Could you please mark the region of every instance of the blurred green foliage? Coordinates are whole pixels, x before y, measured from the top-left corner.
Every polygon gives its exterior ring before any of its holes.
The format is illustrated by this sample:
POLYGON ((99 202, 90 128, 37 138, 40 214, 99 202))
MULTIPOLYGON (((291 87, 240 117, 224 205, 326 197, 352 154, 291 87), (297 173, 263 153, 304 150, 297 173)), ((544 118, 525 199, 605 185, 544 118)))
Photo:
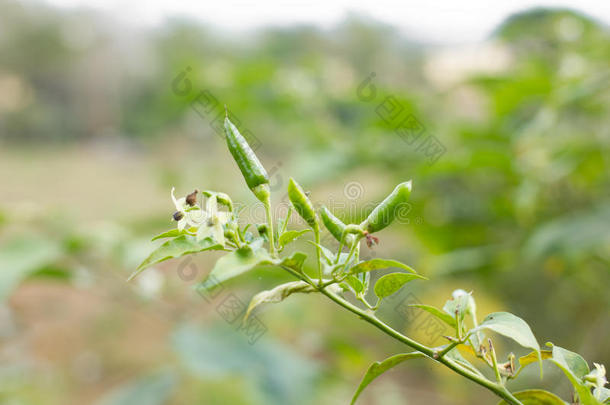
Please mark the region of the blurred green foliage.
MULTIPOLYGON (((381 199, 393 184, 410 179, 414 181, 409 225, 381 237, 381 252, 405 260, 432 279, 417 296, 438 299, 437 288, 469 288, 526 319, 537 335, 574 349, 588 358, 609 364, 610 252, 610 38, 607 28, 592 19, 566 10, 534 10, 515 15, 499 26, 487 43, 474 48, 429 47, 410 40, 391 28, 355 17, 330 30, 309 27, 273 28, 246 35, 227 36, 187 20, 169 21, 161 30, 135 30, 84 10, 61 12, 43 5, 0 0, 0 145, 9 154, 27 146, 59 153, 68 145, 121 140, 131 153, 142 154, 159 147, 173 155, 195 148, 205 167, 223 169, 224 156, 215 156, 214 118, 224 103, 259 142, 263 163, 280 169, 275 180, 285 185, 288 171, 313 192, 314 200, 331 186, 341 189, 347 181, 360 180, 366 193, 359 203, 381 199), (392 96, 447 149, 434 165, 395 132, 396 122, 387 123, 376 111, 387 96, 392 96), (205 89, 219 101, 213 112, 202 116, 193 110, 192 100, 205 89), (359 99, 357 89, 373 71, 376 97, 369 102, 359 99), (182 71, 191 83, 187 94, 177 94, 171 84, 182 71)), ((167 212, 144 218, 128 213, 84 232, 80 223, 42 219, 21 223, 5 201, 0 204, 0 297, 7 297, 27 277, 69 274, 70 288, 93 288, 119 295, 127 288, 122 282, 147 251, 140 236, 165 230, 167 212), (114 275, 102 285, 90 281, 114 275)), ((316 306, 317 315, 308 317, 294 308, 302 321, 287 320, 272 330, 288 340, 299 330, 345 326, 346 335, 329 335, 321 350, 333 367, 356 379, 363 367, 362 352, 381 355, 372 335, 316 306), (336 342, 355 336, 355 349, 336 342)), ((18 403, 69 403, 61 400, 44 402, 30 383, 21 388, 8 377, 0 382, 0 400, 3 390, 18 403)), ((282 392, 284 386, 261 375, 260 387, 267 387, 280 404, 301 393, 282 392)), ((354 384, 337 378, 333 387, 325 386, 326 398, 347 398, 354 384)), ((181 169, 167 169, 156 175, 164 185, 180 178, 181 169)), ((147 383, 162 391, 175 382, 162 373, 147 383)), ((167 288, 162 295, 178 300, 183 289, 167 288)), ((12 375, 19 366, 4 361, 0 372, 12 375)), ((344 220, 361 220, 366 213, 338 214, 344 220)), ((138 308, 147 300, 129 295, 126 301, 138 308)), ((138 383, 131 383, 116 398, 130 398, 128 388, 139 389, 138 383)), ((139 367, 128 365, 129 377, 140 378, 139 367)), ((476 393, 463 393, 464 403, 475 403, 476 393)), ((104 367, 121 370, 111 355, 104 367)), ((194 384, 193 398, 201 397, 202 386, 194 384)), ((162 357, 138 364, 163 365, 162 357)), ((219 385, 218 390, 240 396, 219 385)), ((81 200, 65 210, 84 205, 81 200)), ((19 172, 2 174, 18 178, 19 172)))

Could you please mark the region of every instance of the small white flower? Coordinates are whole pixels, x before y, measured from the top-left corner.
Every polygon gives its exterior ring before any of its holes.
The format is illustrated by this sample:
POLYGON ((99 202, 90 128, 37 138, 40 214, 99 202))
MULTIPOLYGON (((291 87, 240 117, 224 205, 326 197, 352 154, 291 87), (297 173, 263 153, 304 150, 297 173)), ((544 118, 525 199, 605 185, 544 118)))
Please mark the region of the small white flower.
POLYGON ((172 188, 171 193, 171 197, 175 206, 176 210, 174 214, 174 218, 177 222, 177 226, 179 230, 183 230, 187 225, 190 227, 199 227, 205 220, 204 213, 197 205, 193 206, 189 206, 186 202, 186 198, 183 197, 176 199, 174 194, 175 188, 172 188))
POLYGON ((600 388, 604 387, 607 383, 605 366, 595 363, 594 364, 595 369, 585 376, 584 379, 586 381, 587 385, 592 386, 596 388, 600 388))
POLYGON ((223 227, 231 218, 231 213, 223 211, 218 211, 217 198, 215 194, 207 198, 205 213, 203 211, 203 216, 205 219, 204 223, 200 226, 197 232, 197 241, 201 240, 207 237, 212 237, 218 244, 225 245, 224 231, 223 227))
POLYGON ((184 197, 176 199, 174 193, 175 189, 172 187, 171 196, 176 208, 174 218, 177 222, 177 226, 179 230, 184 230, 187 226, 197 228, 197 240, 199 241, 210 236, 218 243, 224 246, 225 242, 223 226, 232 218, 231 212, 219 211, 217 198, 216 194, 208 196, 206 204, 206 209, 202 210, 198 205, 189 205, 184 197))
POLYGON ((467 306, 466 311, 467 312, 474 316, 476 315, 476 304, 474 299, 471 294, 462 289, 457 289, 453 291, 452 296, 453 299, 456 300, 463 296, 468 296, 468 302, 467 306))

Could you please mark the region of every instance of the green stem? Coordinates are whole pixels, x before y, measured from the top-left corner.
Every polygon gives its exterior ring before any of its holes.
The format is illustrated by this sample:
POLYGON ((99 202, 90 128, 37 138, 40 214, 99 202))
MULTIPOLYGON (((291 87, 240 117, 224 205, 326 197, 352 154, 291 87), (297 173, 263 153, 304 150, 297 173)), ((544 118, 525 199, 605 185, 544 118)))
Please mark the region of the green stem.
POLYGON ((340 306, 357 315, 363 320, 374 326, 389 336, 424 354, 428 357, 443 364, 450 369, 472 381, 488 389, 511 405, 524 405, 516 398, 502 385, 492 382, 468 369, 465 368, 449 358, 443 357, 436 359, 434 350, 400 333, 384 323, 372 314, 368 313, 347 301, 332 293, 323 288, 317 287, 311 279, 304 274, 285 266, 281 267, 296 277, 304 281, 317 288, 323 294, 340 306))
POLYGON ((462 339, 461 335, 462 331, 462 326, 459 313, 458 314, 458 310, 455 311, 456 327, 456 337, 460 340, 462 339))
MULTIPOLYGON (((473 324, 473 329, 478 331, 475 332, 475 333, 479 346, 481 343, 481 339, 480 332, 476 329, 478 329, 478 323, 476 314, 476 310, 475 310, 471 308, 470 313, 473 324)), ((471 340, 470 339, 470 344, 474 349, 477 354, 480 352, 480 347, 476 347, 473 345, 471 340)))
MULTIPOLYGON (((359 235, 355 237, 347 257, 344 265, 346 266, 348 264, 355 252, 357 247, 357 246, 359 246, 360 239, 363 238, 359 235)), ((340 251, 337 256, 336 265, 339 261, 340 257, 340 251)))
POLYGON ((315 226, 313 230, 316 246, 317 259, 318 269, 318 275, 319 281, 318 286, 322 286, 322 267, 321 258, 320 237, 320 231, 319 226, 315 226))
POLYGON ((498 366, 496 354, 491 339, 488 339, 493 368, 495 374, 496 380, 499 385, 503 385, 502 379, 498 366))
POLYGON ((461 341, 457 340, 452 342, 446 347, 435 355, 435 359, 437 359, 437 360, 441 358, 450 351, 457 346, 462 343, 461 341))
POLYGON ((293 211, 289 208, 284 221, 282 225, 282 227, 280 231, 280 234, 282 234, 286 231, 287 225, 291 217, 291 212, 293 211))
POLYGON ((337 253, 337 254, 334 265, 335 264, 338 264, 338 262, 344 246, 345 245, 344 240, 341 240, 339 244, 339 247, 337 253))
POLYGON ((403 335, 372 315, 330 292, 325 289, 320 289, 320 292, 325 295, 339 305, 357 315, 365 321, 376 327, 386 334, 437 361, 461 375, 486 388, 505 400, 508 404, 515 405, 523 405, 520 401, 513 396, 504 386, 494 383, 479 375, 463 367, 451 359, 444 357, 438 359, 434 359, 434 350, 426 346, 403 335))
POLYGON ((368 309, 372 311, 376 311, 378 308, 381 300, 378 300, 375 306, 370 305, 369 303, 364 296, 363 296, 359 294, 356 297, 359 301, 363 303, 368 309))
POLYGON ((274 232, 273 221, 271 213, 271 205, 270 196, 268 196, 264 202, 265 209, 267 222, 267 226, 269 230, 269 241, 270 249, 272 257, 277 257, 277 255, 274 237, 274 232))

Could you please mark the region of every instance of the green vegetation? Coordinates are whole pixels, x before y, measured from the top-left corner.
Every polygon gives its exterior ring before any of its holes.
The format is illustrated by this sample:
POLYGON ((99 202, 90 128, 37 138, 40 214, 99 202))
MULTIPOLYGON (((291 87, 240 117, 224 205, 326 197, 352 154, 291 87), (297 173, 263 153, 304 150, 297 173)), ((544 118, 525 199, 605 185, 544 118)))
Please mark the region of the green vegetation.
MULTIPOLYGON (((375 317, 431 349, 448 343, 441 336, 476 330, 492 336, 501 378, 519 401, 529 394, 553 403, 546 393, 518 394, 533 387, 569 401, 574 387, 582 398, 596 379, 597 367, 559 349, 563 346, 606 365, 610 363, 610 294, 610 184, 609 87, 610 33, 594 19, 568 10, 529 10, 506 19, 484 44, 448 47, 418 43, 391 28, 355 16, 328 30, 310 27, 270 28, 234 38, 189 20, 173 20, 156 29, 130 28, 86 10, 59 11, 41 4, 0 0, 0 172, 2 176, 0 227, 0 403, 59 405, 73 403, 132 404, 136 394, 170 404, 346 404, 370 363, 387 357, 365 379, 359 403, 403 404, 406 396, 415 404, 464 405, 495 403, 494 395, 425 360, 410 360, 403 343, 387 337, 312 292, 309 285, 270 268, 278 259, 265 246, 273 245, 290 268, 301 264, 318 289, 318 259, 334 256, 337 276, 345 276, 339 244, 346 250, 362 235, 345 224, 361 224, 396 185, 413 178, 413 192, 390 226, 365 238, 352 255, 363 262, 351 267, 344 281, 350 302, 376 309, 375 317), (243 184, 224 142, 225 103, 233 108, 227 115, 266 166, 272 202, 266 210, 243 184), (528 322, 540 346, 545 379, 541 380, 533 341, 506 339, 483 315, 508 312, 528 322), (318 246, 310 224, 295 228, 296 212, 287 218, 289 174, 300 182, 321 223, 318 246), (267 332, 255 342, 221 306, 236 297, 244 314, 253 296, 262 304, 292 294, 281 306, 255 305, 249 317, 267 332), (235 250, 218 261, 241 275, 210 296, 184 287, 205 279, 225 250, 235 250), (457 285, 476 297, 477 314, 458 320, 442 308, 457 285), (193 221, 204 215, 214 220, 192 239, 190 224, 162 235, 177 210, 193 221), (151 234, 160 234, 154 245, 174 249, 148 259, 149 268, 128 284, 124 282, 151 251, 151 234), (191 211, 184 198, 197 186, 206 203, 191 211), (248 272, 250 265, 235 266, 245 259, 271 263, 248 272), (172 186, 176 191, 176 205, 167 197, 172 186), (432 136, 439 144, 422 144, 432 136), (205 251, 173 260, 165 258, 205 251), (559 345, 546 347, 544 337, 559 345), (209 242, 222 236, 226 243, 209 242)), ((479 361, 464 341, 458 355, 473 365, 479 361)), ((484 376, 496 384, 495 372, 483 362, 484 376)), ((462 363, 453 349, 448 361, 462 363)))
MULTIPOLYGON (((410 353, 401 353, 370 367, 352 400, 352 405, 366 386, 385 371, 408 359, 426 357, 442 364, 464 377, 490 390, 508 404, 517 405, 532 404, 565 405, 564 401, 546 390, 526 390, 514 394, 506 388, 506 383, 520 374, 521 369, 531 363, 532 355, 538 358, 542 377, 542 356, 540 347, 528 324, 520 318, 508 312, 495 312, 486 316, 479 325, 475 301, 471 294, 457 289, 441 311, 431 306, 420 306, 454 329, 454 333, 443 337, 448 341, 443 346, 429 347, 397 331, 374 315, 383 301, 398 292, 405 284, 418 279, 425 279, 408 266, 393 260, 360 260, 360 243, 362 239, 390 225, 394 220, 400 205, 406 203, 411 193, 412 181, 399 184, 389 196, 379 203, 360 225, 348 224, 342 232, 338 249, 334 254, 330 248, 320 245, 320 223, 313 204, 300 185, 290 178, 288 186, 288 196, 293 208, 314 232, 315 238, 310 242, 316 245, 318 278, 315 282, 304 265, 307 255, 301 251, 282 257, 278 255, 273 237, 275 224, 270 210, 266 209, 268 227, 256 237, 247 231, 249 224, 240 229, 239 220, 230 207, 223 225, 224 235, 213 235, 202 238, 200 228, 211 227, 215 220, 206 215, 200 218, 186 234, 173 235, 171 229, 160 236, 171 238, 154 251, 139 267, 137 272, 159 261, 201 252, 213 247, 229 251, 226 255, 219 258, 208 277, 197 287, 201 293, 212 293, 225 282, 262 266, 273 267, 287 272, 299 280, 281 284, 254 296, 242 321, 246 325, 253 311, 262 304, 281 302, 293 294, 304 293, 319 293, 401 343, 417 351, 410 353), (487 330, 511 338, 521 346, 533 350, 516 369, 514 353, 509 353, 505 363, 500 364, 492 340, 484 335, 487 330), (377 280, 373 288, 378 301, 373 307, 367 298, 369 278, 360 279, 361 274, 392 267, 402 268, 408 271, 386 274, 377 280), (462 357, 459 350, 463 345, 494 372, 495 382, 489 379, 475 366, 462 357), (347 292, 363 304, 364 308, 358 307, 346 299, 347 292), (342 251, 345 244, 349 252, 342 251)), ((604 388, 607 383, 604 365, 595 364, 595 369, 591 371, 586 361, 579 355, 548 343, 553 349, 548 358, 564 372, 574 387, 573 402, 584 405, 602 405, 610 402, 610 389, 604 388)), ((264 173, 264 185, 268 185, 266 172, 253 152, 227 116, 225 125, 228 147, 253 193, 260 184, 251 184, 252 171, 264 173), (232 137, 237 137, 241 142, 231 142, 232 137), (234 152, 237 144, 241 152, 234 152)), ((290 211, 276 231, 280 240, 285 231, 290 211)), ((188 204, 194 211, 201 211, 195 196, 188 204)), ((331 234, 336 233, 336 220, 335 216, 328 230, 331 234)), ((262 201, 268 209, 270 204, 268 192, 262 201)), ((207 191, 208 199, 216 200, 215 193, 207 191)), ((329 218, 333 215, 324 207, 324 217, 329 218)), ((184 200, 189 201, 190 193, 184 200)))

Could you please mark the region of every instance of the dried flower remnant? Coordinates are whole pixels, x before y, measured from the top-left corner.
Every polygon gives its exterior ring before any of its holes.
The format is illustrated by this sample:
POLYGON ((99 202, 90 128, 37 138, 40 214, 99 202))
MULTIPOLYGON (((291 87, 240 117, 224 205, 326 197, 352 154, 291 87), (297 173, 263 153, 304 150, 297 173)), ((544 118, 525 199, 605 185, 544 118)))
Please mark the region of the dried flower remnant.
POLYGON ((188 194, 185 198, 185 202, 190 206, 192 207, 196 205, 197 203, 197 199, 198 191, 196 188, 192 193, 188 194))

